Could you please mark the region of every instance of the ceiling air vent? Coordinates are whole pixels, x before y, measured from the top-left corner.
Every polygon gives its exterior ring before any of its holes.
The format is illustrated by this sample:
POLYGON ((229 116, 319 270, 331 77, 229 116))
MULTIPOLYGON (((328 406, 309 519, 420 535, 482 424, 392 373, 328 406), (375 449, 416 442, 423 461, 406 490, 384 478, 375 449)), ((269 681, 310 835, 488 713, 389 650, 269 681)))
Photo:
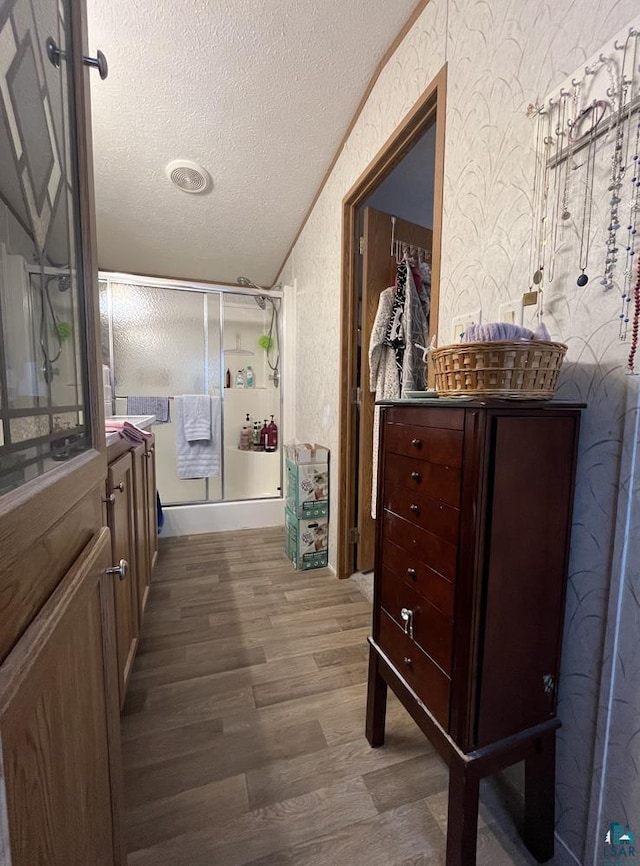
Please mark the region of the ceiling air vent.
POLYGON ((174 160, 166 166, 166 175, 173 184, 181 190, 188 193, 199 194, 207 192, 212 187, 212 181, 210 175, 203 167, 196 163, 188 160, 174 160))

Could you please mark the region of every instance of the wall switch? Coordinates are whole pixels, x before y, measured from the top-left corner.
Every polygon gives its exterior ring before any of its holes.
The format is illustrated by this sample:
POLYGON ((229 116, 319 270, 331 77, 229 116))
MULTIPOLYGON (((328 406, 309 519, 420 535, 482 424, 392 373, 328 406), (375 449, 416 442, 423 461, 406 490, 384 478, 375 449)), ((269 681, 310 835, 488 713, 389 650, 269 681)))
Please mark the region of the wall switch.
POLYGON ((453 318, 452 323, 451 342, 455 344, 459 343, 464 332, 471 324, 479 324, 481 321, 481 308, 479 308, 464 314, 461 314, 453 318))
POLYGON ((499 321, 520 326, 522 325, 523 317, 523 302, 521 297, 504 303, 499 306, 499 321))

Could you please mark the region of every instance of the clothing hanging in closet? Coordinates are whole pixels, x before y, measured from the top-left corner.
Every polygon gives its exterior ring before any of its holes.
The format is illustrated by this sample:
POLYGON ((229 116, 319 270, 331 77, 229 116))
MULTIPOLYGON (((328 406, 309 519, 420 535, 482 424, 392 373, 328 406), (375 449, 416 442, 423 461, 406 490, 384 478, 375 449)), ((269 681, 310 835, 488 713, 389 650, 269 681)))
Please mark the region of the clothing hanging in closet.
MULTIPOLYGON (((422 349, 418 349, 415 344, 426 345, 429 326, 430 292, 430 268, 425 262, 413 269, 405 257, 398 265, 396 284, 381 293, 369 344, 370 390, 375 393, 376 400, 397 399, 409 390, 423 390, 426 385, 426 364, 423 359, 422 349)), ((371 514, 374 519, 376 514, 379 411, 377 406, 374 411, 373 441, 372 492, 371 514)))

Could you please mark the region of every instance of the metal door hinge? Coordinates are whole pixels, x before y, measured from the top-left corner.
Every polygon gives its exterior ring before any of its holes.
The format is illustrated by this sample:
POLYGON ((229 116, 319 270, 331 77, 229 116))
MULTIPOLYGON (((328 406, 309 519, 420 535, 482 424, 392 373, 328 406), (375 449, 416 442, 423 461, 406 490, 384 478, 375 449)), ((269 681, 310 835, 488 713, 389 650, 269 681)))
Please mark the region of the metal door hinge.
POLYGON ((360 539, 360 533, 358 528, 351 528, 349 531, 349 540, 351 544, 359 543, 360 539))
POLYGON ((354 387, 352 390, 352 404, 357 405, 355 406, 360 406, 362 401, 362 391, 360 387, 354 387))
POLYGON ((359 239, 359 251, 360 255, 363 255, 366 251, 366 239, 363 235, 359 239))

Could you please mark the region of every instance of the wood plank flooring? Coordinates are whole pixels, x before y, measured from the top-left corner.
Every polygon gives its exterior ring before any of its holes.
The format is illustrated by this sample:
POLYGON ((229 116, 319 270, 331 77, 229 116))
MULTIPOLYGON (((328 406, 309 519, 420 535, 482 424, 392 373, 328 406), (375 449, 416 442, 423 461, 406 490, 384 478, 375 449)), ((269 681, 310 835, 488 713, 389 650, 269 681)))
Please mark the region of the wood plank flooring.
MULTIPOLYGON (((144 627, 123 716, 123 757, 125 773, 129 866, 339 866, 443 866, 446 825, 447 770, 405 711, 390 694, 386 745, 373 751, 364 738, 367 647, 372 608, 350 581, 337 581, 327 569, 296 573, 284 555, 282 530, 264 530, 164 540, 148 604, 144 627)), ((535 862, 520 842, 503 790, 492 782, 483 783, 477 866, 532 866, 535 862)))

